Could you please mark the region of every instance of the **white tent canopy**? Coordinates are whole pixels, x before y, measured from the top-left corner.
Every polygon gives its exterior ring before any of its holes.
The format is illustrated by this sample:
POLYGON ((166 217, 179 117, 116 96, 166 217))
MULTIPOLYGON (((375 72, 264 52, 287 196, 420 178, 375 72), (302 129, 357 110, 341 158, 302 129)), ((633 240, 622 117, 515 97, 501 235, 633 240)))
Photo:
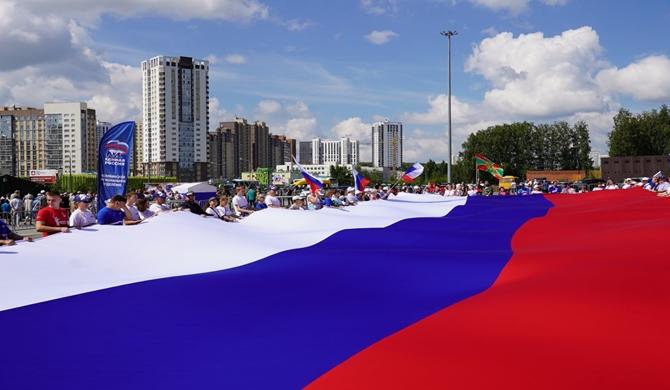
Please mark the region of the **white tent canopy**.
POLYGON ((188 192, 193 192, 197 194, 200 193, 216 193, 217 189, 215 186, 211 185, 206 182, 195 182, 193 183, 184 183, 174 187, 172 189, 173 192, 179 192, 180 194, 184 194, 188 192))

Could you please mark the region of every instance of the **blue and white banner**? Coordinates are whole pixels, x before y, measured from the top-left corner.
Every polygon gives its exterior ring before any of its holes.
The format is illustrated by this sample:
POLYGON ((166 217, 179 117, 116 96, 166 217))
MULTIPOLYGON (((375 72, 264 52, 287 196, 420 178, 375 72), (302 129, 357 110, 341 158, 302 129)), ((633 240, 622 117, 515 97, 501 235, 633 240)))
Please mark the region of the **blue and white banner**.
POLYGON ((99 149, 98 172, 98 199, 97 203, 98 209, 105 207, 105 201, 116 195, 125 193, 129 173, 130 157, 130 151, 132 150, 135 127, 136 126, 134 121, 120 123, 111 128, 105 133, 100 142, 99 149))

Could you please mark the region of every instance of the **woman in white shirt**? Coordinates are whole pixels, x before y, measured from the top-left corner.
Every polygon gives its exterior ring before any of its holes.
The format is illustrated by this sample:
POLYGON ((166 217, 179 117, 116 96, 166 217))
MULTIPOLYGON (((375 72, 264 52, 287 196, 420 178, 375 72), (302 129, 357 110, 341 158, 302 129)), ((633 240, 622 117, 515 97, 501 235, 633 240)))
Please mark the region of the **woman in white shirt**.
POLYGON ((281 203, 277 195, 276 191, 276 187, 272 186, 269 190, 267 195, 265 198, 265 203, 268 207, 275 208, 279 208, 281 207, 281 203))
POLYGON ((237 216, 246 216, 251 214, 255 211, 249 209, 249 204, 246 198, 246 193, 244 187, 240 187, 237 189, 237 193, 234 197, 232 203, 233 209, 237 216))
POLYGON ((73 200, 77 207, 71 215, 69 219, 69 226, 79 229, 83 227, 89 226, 97 223, 96 217, 93 214, 88 208, 89 206, 90 200, 87 196, 83 195, 77 195, 73 200))
POLYGON ((608 179, 607 184, 608 185, 604 188, 607 190, 616 190, 620 188, 615 184, 614 183, 612 179, 608 179))
POLYGON ((235 222, 237 217, 234 212, 230 209, 229 204, 229 198, 223 194, 219 200, 219 205, 214 208, 217 214, 222 216, 225 221, 231 222, 235 222))
POLYGON ((140 220, 144 220, 151 217, 155 215, 151 210, 149 210, 147 199, 143 198, 141 198, 136 201, 136 206, 139 214, 140 220))

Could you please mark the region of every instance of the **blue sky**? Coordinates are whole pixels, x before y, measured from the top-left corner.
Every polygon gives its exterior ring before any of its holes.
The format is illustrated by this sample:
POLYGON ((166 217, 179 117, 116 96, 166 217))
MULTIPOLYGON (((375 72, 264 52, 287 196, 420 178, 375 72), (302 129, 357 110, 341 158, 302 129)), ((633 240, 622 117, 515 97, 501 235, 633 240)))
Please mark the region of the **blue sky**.
POLYGON ((586 120, 591 127, 594 150, 606 151, 605 141, 613 113, 622 105, 640 111, 670 101, 670 63, 667 43, 670 21, 670 1, 615 2, 580 0, 350 0, 346 1, 172 0, 99 0, 93 5, 83 0, 48 1, 44 0, 0 0, 0 15, 10 20, 0 32, 24 43, 8 47, 18 56, 16 62, 0 68, 0 98, 5 104, 38 105, 47 100, 82 99, 98 110, 100 119, 113 122, 138 118, 141 111, 139 61, 155 55, 183 55, 210 59, 211 116, 215 120, 232 118, 236 114, 252 120, 266 120, 274 133, 284 133, 298 138, 351 136, 369 142, 369 125, 382 117, 405 122, 407 159, 445 159, 447 40, 438 33, 446 28, 459 31, 453 46, 453 74, 455 150, 469 133, 492 124, 517 120, 545 121, 562 120, 586 120), (60 54, 42 55, 58 47, 60 54))

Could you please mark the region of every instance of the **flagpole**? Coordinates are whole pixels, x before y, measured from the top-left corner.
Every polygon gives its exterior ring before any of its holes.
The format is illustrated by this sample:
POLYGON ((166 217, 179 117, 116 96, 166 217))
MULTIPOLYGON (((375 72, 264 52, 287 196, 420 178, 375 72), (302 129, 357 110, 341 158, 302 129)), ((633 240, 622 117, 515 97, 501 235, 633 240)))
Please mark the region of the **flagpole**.
POLYGON ((398 184, 400 183, 401 179, 399 179, 391 186, 382 199, 385 200, 387 199, 390 194, 392 189, 398 184))
POLYGON ((477 166, 476 157, 475 160, 475 167, 476 179, 475 184, 478 185, 479 185, 479 170, 477 166))

